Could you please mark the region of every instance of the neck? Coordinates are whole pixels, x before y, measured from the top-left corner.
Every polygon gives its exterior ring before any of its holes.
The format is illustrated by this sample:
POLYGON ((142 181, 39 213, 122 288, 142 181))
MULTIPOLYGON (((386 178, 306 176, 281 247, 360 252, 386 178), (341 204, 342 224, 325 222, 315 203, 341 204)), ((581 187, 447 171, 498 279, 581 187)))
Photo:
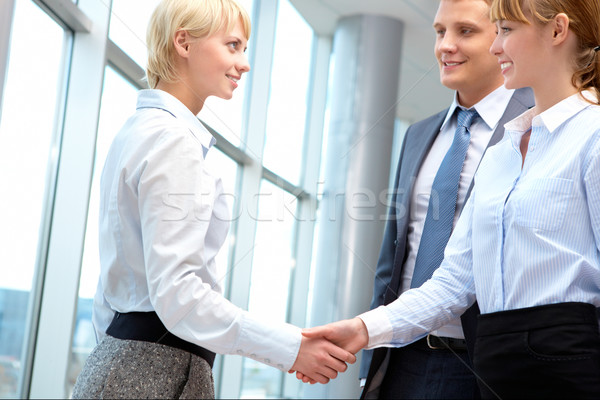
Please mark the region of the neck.
POLYGON ((189 85, 185 81, 181 80, 179 81, 170 83, 170 82, 159 81, 156 87, 156 89, 162 90, 172 95, 180 101, 196 116, 201 110, 206 99, 192 91, 189 85))
POLYGON ((479 102, 502 85, 502 81, 493 87, 489 87, 484 90, 464 91, 466 90, 457 90, 457 103, 466 108, 470 108, 479 102))
POLYGON ((560 85, 558 80, 549 80, 550 85, 539 85, 542 87, 533 87, 535 102, 535 114, 537 115, 547 110, 561 101, 569 97, 578 92, 577 88, 571 84, 570 79, 567 83, 560 85))

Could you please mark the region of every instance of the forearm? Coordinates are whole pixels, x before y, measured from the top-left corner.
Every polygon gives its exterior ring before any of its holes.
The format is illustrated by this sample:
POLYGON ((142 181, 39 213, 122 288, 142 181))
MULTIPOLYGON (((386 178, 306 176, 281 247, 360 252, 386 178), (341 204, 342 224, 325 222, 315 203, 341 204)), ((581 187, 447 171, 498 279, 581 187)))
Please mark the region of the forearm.
POLYGON ((363 314, 359 315, 367 329, 369 337, 367 349, 371 349, 379 347, 397 347, 409 344, 421 338, 431 331, 442 326, 452 319, 461 315, 475 300, 474 288, 472 284, 460 283, 456 282, 445 284, 440 276, 425 283, 421 288, 409 290, 387 306, 382 306, 363 314))

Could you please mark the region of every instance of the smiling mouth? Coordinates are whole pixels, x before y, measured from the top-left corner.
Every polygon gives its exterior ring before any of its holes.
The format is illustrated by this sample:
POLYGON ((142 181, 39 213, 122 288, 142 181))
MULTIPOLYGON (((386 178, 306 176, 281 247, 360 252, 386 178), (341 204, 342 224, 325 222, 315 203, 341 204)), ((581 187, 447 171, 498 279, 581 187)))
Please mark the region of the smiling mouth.
POLYGON ((460 65, 464 63, 465 62, 443 62, 443 65, 447 67, 451 67, 460 65))
POLYGON ((226 77, 236 83, 239 81, 239 78, 236 78, 230 75, 226 75, 226 77))
POLYGON ((500 68, 501 66, 501 70, 503 70, 511 66, 513 64, 510 62, 503 62, 505 63, 501 63, 500 68))

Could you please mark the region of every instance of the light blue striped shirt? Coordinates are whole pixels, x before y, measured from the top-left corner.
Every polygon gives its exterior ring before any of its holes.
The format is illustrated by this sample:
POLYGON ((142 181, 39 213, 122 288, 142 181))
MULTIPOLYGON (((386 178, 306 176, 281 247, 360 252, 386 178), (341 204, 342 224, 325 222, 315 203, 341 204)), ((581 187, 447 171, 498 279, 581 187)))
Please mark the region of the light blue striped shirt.
POLYGON ((443 263, 430 280, 421 287, 408 291, 387 307, 381 307, 361 315, 369 332, 369 348, 384 346, 399 346, 413 342, 462 313, 477 299, 482 313, 486 313, 570 301, 600 304, 600 106, 589 104, 577 94, 564 100, 537 116, 530 110, 507 124, 504 140, 488 150, 475 177, 475 186, 448 244, 443 263), (532 126, 532 130, 524 165, 520 149, 521 137, 532 126))

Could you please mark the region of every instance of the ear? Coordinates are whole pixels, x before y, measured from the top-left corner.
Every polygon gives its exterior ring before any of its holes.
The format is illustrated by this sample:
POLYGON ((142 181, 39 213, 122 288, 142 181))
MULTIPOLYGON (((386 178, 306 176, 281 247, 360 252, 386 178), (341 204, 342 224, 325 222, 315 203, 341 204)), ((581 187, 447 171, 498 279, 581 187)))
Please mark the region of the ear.
POLYGON ((569 20, 568 16, 564 13, 558 13, 554 18, 552 23, 553 44, 561 44, 567 39, 569 31, 569 20))
POLYGON ((174 47, 179 56, 186 58, 189 54, 190 43, 189 38, 189 33, 184 30, 180 29, 176 31, 173 39, 174 43, 174 47))

